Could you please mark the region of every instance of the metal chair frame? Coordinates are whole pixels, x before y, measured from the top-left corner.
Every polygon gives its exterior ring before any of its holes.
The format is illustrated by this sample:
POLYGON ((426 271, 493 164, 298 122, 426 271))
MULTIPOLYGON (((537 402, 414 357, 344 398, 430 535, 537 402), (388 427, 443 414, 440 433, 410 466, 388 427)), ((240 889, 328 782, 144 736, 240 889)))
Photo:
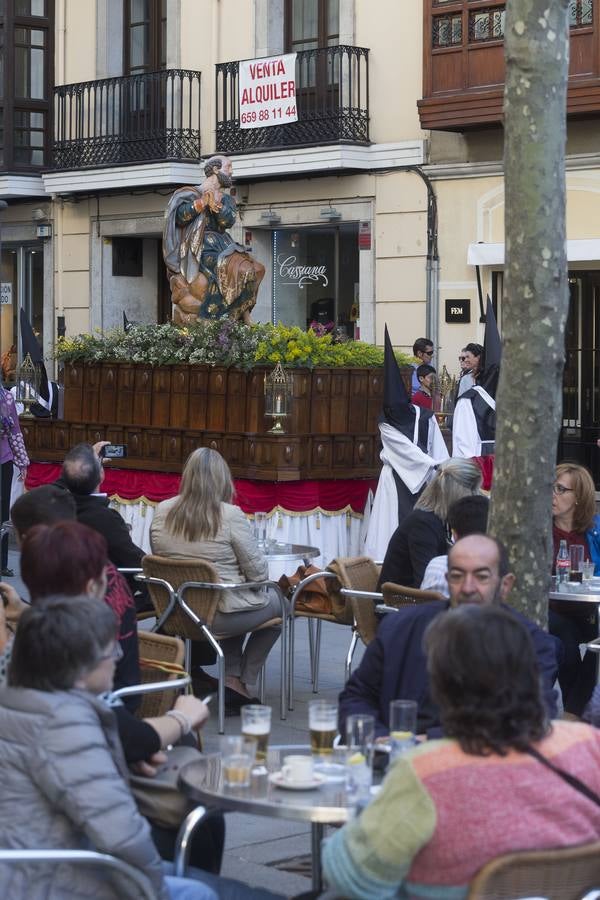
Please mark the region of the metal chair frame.
POLYGON ((116 873, 126 876, 138 890, 141 900, 158 900, 158 896, 146 875, 128 863, 116 857, 109 854, 85 850, 43 849, 22 849, 18 850, 6 849, 0 849, 0 862, 24 862, 31 864, 52 862, 57 863, 67 862, 79 866, 93 865, 111 870, 116 873))
MULTIPOLYGON (((215 651, 217 658, 218 696, 218 730, 221 735, 225 732, 225 686, 224 655, 218 638, 214 636, 205 621, 198 616, 185 600, 184 594, 191 589, 203 589, 211 591, 226 590, 236 592, 249 589, 274 588, 280 601, 282 625, 281 630, 280 718, 284 721, 286 717, 287 649, 287 621, 288 617, 287 602, 278 584, 272 581, 256 582, 246 582, 235 584, 216 582, 185 582, 176 589, 166 580, 152 576, 137 575, 136 580, 161 586, 168 592, 169 600, 165 609, 158 619, 152 630, 158 632, 178 605, 199 629, 204 637, 215 651)), ((185 639, 185 668, 189 673, 191 661, 191 641, 185 639)), ((260 676, 260 685, 261 701, 264 700, 265 684, 264 666, 260 676)))
MULTIPOLYGON (((322 626, 323 621, 330 622, 352 628, 352 634, 345 662, 344 675, 345 682, 350 677, 353 658, 360 635, 357 628, 356 618, 352 625, 347 625, 326 614, 312 613, 308 611, 303 611, 297 615, 306 619, 308 629, 312 693, 318 693, 321 638, 322 626), (316 620, 316 636, 313 632, 313 620, 316 620)), ((335 572, 324 570, 308 576, 299 583, 294 590, 290 599, 289 630, 288 691, 288 710, 294 710, 294 662, 296 602, 303 590, 314 581, 320 578, 327 579, 339 579, 335 572)), ((348 599, 376 601, 382 599, 382 595, 377 592, 360 591, 348 588, 340 588, 340 594, 348 599)))

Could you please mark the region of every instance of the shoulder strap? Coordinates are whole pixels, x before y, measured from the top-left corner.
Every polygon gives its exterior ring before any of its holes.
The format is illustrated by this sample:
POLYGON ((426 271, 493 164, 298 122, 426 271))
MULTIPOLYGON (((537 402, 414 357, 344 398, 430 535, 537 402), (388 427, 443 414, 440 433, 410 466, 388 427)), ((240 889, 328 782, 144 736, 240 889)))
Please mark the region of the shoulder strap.
POLYGON ((600 806, 600 796, 597 794, 583 782, 575 776, 556 766, 534 748, 530 746, 525 749, 525 752, 536 759, 554 772, 576 790, 580 792, 590 800, 600 806))

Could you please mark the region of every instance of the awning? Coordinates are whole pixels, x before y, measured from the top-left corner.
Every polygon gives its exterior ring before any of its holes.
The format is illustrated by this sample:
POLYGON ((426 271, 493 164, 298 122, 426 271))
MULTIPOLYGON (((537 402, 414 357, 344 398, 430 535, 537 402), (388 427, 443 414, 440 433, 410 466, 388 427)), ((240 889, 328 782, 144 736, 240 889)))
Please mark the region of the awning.
MULTIPOLYGON (((504 265, 505 247, 504 243, 490 243, 481 242, 468 244, 467 264, 477 266, 504 265)), ((568 262, 600 261, 600 239, 587 239, 583 240, 567 240, 567 258, 568 262)))

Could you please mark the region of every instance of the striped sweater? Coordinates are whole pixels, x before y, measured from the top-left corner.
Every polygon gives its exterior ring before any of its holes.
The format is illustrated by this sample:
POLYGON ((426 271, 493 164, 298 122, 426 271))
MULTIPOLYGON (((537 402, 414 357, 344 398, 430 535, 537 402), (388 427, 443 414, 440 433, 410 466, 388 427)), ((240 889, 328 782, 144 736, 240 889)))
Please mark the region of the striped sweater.
MULTIPOLYGON (((600 808, 531 756, 512 751, 505 758, 495 755, 484 757, 465 754, 453 739, 427 741, 396 762, 390 770, 376 799, 362 813, 323 844, 323 870, 328 883, 347 898, 426 898, 430 900, 461 900, 467 896, 469 883, 487 861, 509 852, 584 844, 600 839, 600 808)), ((585 724, 556 721, 549 736, 537 748, 556 765, 572 773, 600 795, 600 732, 585 724)))

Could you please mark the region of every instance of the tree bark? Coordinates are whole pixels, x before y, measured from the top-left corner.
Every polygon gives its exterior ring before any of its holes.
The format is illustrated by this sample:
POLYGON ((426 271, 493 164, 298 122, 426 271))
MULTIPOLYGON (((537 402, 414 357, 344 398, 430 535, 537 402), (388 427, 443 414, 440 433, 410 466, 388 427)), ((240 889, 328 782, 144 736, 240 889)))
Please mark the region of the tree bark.
POLYGON ((505 46, 506 63, 504 172, 505 178, 505 275, 502 323, 503 353, 497 400, 496 456, 489 531, 506 544, 517 583, 508 602, 544 627, 547 621, 547 598, 552 559, 551 488, 554 478, 557 442, 562 418, 562 378, 564 362, 564 332, 569 304, 566 253, 565 186, 566 102, 568 73, 569 33, 567 19, 568 0, 508 0, 506 7, 505 46))

